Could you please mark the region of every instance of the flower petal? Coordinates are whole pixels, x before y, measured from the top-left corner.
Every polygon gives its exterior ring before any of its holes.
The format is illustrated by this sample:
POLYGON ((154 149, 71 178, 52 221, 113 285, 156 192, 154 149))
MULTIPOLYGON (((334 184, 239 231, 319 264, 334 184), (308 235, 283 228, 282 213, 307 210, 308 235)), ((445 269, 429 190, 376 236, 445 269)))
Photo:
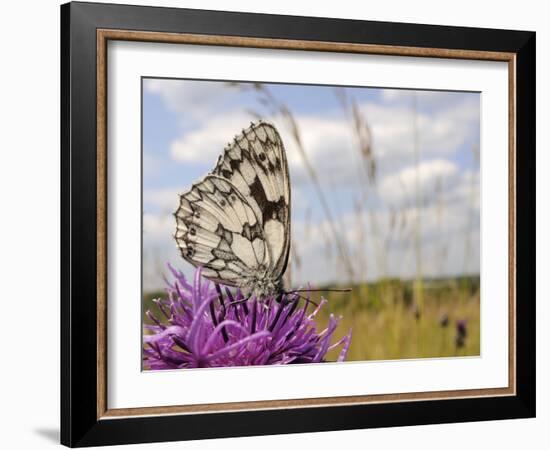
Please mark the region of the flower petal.
POLYGON ((262 338, 267 337, 271 334, 264 330, 248 336, 233 344, 225 347, 212 354, 207 357, 207 360, 213 360, 230 352, 237 349, 243 345, 249 342, 261 339, 262 338))

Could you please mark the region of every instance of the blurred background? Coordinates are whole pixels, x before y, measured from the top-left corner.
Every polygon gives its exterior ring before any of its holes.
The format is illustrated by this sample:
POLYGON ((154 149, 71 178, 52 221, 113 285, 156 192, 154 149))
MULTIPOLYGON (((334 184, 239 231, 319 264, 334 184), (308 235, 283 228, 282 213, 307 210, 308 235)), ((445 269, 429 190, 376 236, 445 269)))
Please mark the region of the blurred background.
POLYGON ((287 151, 292 188, 292 233, 291 256, 285 279, 293 287, 351 287, 352 292, 326 294, 329 304, 320 311, 319 326, 326 325, 330 313, 343 317, 336 339, 353 327, 353 338, 347 360, 359 360, 480 355, 480 312, 480 181, 479 177, 480 99, 478 93, 367 88, 144 78, 143 91, 143 309, 154 309, 151 299, 162 295, 168 262, 190 276, 195 270, 180 257, 173 238, 175 224, 172 214, 178 206, 178 195, 211 170, 225 145, 253 120, 261 119, 272 122, 280 132, 287 151))

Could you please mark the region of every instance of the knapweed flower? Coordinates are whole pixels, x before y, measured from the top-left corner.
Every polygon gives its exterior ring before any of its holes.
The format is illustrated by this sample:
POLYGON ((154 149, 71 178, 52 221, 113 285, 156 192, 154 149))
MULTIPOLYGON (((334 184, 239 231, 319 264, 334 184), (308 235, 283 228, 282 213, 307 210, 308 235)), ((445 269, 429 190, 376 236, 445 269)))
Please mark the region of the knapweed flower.
POLYGON ((460 348, 464 346, 467 335, 467 321, 465 320, 458 320, 456 323, 456 329, 455 344, 457 348, 460 348))
POLYGON ((329 344, 338 324, 338 319, 331 315, 326 329, 318 332, 314 317, 327 301, 323 299, 312 312, 308 313, 309 302, 302 303, 296 292, 260 300, 253 297, 246 299, 240 290, 232 291, 202 278, 200 268, 196 271, 193 283, 189 283, 182 273, 169 266, 175 280, 167 283, 167 298, 154 300, 163 317, 157 317, 148 310, 145 315, 155 324, 145 325, 143 352, 144 369, 158 370, 165 369, 309 363, 325 362, 326 353, 335 347, 342 346, 337 361, 344 361, 351 342, 351 331, 336 343, 329 344))

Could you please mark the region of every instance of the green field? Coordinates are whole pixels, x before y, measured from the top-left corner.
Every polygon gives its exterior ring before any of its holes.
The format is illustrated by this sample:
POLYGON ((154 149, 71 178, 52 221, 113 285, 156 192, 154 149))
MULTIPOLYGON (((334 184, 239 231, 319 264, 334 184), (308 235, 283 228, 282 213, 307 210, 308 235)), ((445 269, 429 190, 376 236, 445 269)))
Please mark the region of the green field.
MULTIPOLYGON (((348 353, 347 361, 398 359, 432 357, 471 356, 480 354, 480 310, 479 277, 464 277, 450 279, 424 280, 420 286, 408 281, 396 280, 388 280, 353 286, 351 293, 327 293, 328 303, 319 312, 317 319, 320 329, 325 327, 331 313, 342 318, 334 337, 334 342, 348 332, 349 328, 353 329, 352 343, 348 353), (462 345, 456 345, 457 325, 458 320, 465 320, 467 333, 462 345)), ((146 294, 142 305, 144 310, 151 309, 156 315, 157 309, 150 299, 165 296, 162 292, 146 294)), ((339 350, 335 348, 329 356, 328 360, 335 360, 339 350)), ((321 294, 312 292, 312 299, 318 302, 321 294)))
POLYGON ((326 325, 330 313, 343 317, 337 331, 336 339, 342 337, 349 328, 353 328, 353 337, 347 360, 371 360, 480 355, 480 303, 478 278, 462 278, 460 279, 425 281, 422 287, 421 301, 416 304, 413 299, 414 283, 392 280, 354 287, 351 294, 340 294, 334 293, 327 296, 330 303, 319 313, 318 322, 322 327, 326 325), (462 346, 456 346, 457 324, 458 320, 465 320, 467 333, 462 346))

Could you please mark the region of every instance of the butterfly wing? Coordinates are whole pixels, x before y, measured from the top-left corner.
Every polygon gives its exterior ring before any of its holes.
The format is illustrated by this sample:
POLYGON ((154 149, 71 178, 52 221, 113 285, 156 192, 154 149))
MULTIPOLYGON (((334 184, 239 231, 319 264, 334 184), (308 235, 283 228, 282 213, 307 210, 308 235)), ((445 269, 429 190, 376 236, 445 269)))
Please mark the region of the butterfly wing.
POLYGON ((264 234, 260 223, 252 207, 230 181, 215 175, 208 175, 188 191, 180 196, 180 204, 175 214, 176 220, 176 230, 175 239, 183 258, 195 266, 202 266, 202 275, 217 282, 233 286, 246 286, 256 272, 265 270, 266 262, 269 258, 264 234))
POLYGON ((270 274, 275 278, 281 278, 286 268, 289 254, 290 240, 290 189, 288 165, 282 139, 274 126, 263 121, 252 125, 235 138, 233 142, 227 146, 218 161, 213 173, 230 181, 242 195, 253 210, 261 224, 269 254, 268 266, 270 274))

